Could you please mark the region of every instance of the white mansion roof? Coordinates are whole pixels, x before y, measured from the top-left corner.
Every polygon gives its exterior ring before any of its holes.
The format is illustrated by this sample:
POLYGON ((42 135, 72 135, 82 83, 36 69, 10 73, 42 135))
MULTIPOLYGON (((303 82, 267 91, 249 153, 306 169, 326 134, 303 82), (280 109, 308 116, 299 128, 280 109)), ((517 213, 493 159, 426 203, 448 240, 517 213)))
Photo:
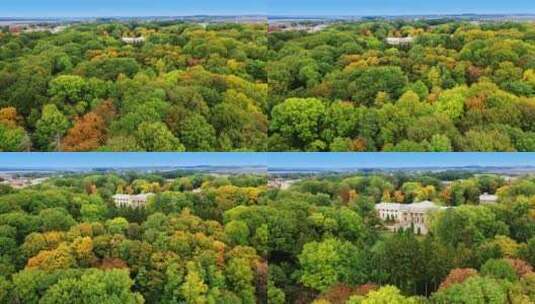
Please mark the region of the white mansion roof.
POLYGON ((152 193, 145 193, 143 194, 132 195, 124 194, 116 194, 112 196, 114 202, 117 207, 133 207, 137 208, 140 207, 144 207, 148 202, 149 197, 155 195, 152 193))
POLYGON ((400 211, 416 213, 425 213, 428 211, 432 210, 446 208, 436 205, 435 203, 425 200, 427 201, 416 202, 418 203, 406 204, 392 203, 382 202, 375 205, 375 209, 385 210, 400 211))
POLYGON ((498 201, 498 196, 496 195, 485 193, 484 193, 479 196, 479 203, 482 204, 496 204, 498 201))
POLYGON ((150 195, 153 193, 149 193, 133 194, 122 194, 118 193, 113 196, 113 198, 146 198, 150 195))
POLYGON ((116 194, 111 197, 115 200, 118 199, 122 199, 141 200, 145 200, 149 198, 151 196, 155 194, 151 193, 144 193, 142 194, 133 195, 125 194, 116 194))
POLYGON ((498 200, 498 196, 497 195, 493 195, 486 193, 485 193, 479 196, 480 203, 482 201, 492 201, 494 202, 498 200))
POLYGON ((404 207, 401 206, 405 206, 407 205, 396 203, 381 202, 381 203, 376 204, 375 207, 376 209, 393 210, 399 210, 404 207))
POLYGON ((141 43, 145 41, 145 38, 143 37, 122 37, 121 40, 126 43, 134 44, 137 43, 141 43))
POLYGON ((386 37, 386 42, 391 45, 409 44, 413 42, 414 38, 415 37, 388 37, 387 39, 386 37))

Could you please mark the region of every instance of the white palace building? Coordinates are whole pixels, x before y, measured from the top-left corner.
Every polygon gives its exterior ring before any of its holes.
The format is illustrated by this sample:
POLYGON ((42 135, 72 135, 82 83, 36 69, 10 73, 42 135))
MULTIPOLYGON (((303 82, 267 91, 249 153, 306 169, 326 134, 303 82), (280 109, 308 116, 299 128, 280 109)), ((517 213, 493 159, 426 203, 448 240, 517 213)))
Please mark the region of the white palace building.
POLYGON ((417 203, 408 204, 390 203, 382 202, 375 205, 375 209, 378 211, 380 219, 384 221, 389 229, 393 231, 412 229, 415 234, 428 234, 428 228, 426 224, 426 220, 428 213, 439 210, 448 208, 446 207, 439 206, 430 201, 415 202, 417 203))
POLYGON ((112 197, 116 206, 119 207, 127 207, 136 208, 145 207, 145 206, 148 202, 149 198, 155 194, 151 193, 145 193, 143 194, 132 195, 124 194, 116 194, 112 197))
POLYGON ((124 43, 129 44, 140 44, 144 42, 145 40, 145 38, 143 37, 122 37, 121 39, 124 43))

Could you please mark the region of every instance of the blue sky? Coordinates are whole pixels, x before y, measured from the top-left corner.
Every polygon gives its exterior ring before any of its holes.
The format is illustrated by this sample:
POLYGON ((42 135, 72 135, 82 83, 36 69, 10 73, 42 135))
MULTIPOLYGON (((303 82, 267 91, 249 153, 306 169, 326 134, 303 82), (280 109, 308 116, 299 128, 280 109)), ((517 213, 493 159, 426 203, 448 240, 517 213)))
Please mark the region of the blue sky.
POLYGON ((82 17, 105 16, 173 16, 202 14, 217 15, 261 14, 278 15, 392 15, 409 14, 429 14, 438 13, 442 14, 459 13, 535 13, 535 6, 532 0, 514 0, 508 1, 486 0, 444 0, 440 1, 430 0, 62 0, 1 0, 0 16, 5 17, 82 17))
POLYGON ((339 168, 379 168, 383 167, 392 168, 415 167, 444 166, 535 166, 535 153, 269 153, 267 162, 270 168, 292 167, 305 168, 330 168, 334 169, 339 168))
POLYGON ((83 17, 106 16, 176 16, 201 14, 220 15, 259 14, 265 14, 266 10, 266 0, 153 0, 16 0, 12 1, 8 0, 0 0, 0 16, 5 17, 83 17))
POLYGON ((152 166, 156 167, 165 166, 196 166, 200 165, 223 166, 261 166, 265 165, 265 156, 261 153, 0 153, 0 168, 45 168, 49 169, 58 168, 76 168, 115 167, 129 167, 152 166))
POLYGON ((535 5, 533 0, 509 0, 511 1, 497 0, 268 0, 268 15, 351 15, 355 16, 362 15, 393 15, 416 14, 442 14, 475 13, 483 14, 496 13, 535 13, 535 5))
POLYGON ((0 153, 0 168, 60 168, 109 167, 166 166, 196 166, 201 165, 224 166, 268 166, 272 168, 290 167, 299 168, 377 168, 386 167, 390 168, 444 166, 535 166, 535 153, 0 153))

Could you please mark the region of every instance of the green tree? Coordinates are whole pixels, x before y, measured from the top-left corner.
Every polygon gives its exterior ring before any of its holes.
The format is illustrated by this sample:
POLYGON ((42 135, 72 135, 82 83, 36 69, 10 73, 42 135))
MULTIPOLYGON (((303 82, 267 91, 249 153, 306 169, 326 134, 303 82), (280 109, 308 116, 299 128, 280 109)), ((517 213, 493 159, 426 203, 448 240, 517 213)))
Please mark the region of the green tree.
POLYGON ((382 66, 380 67, 369 67, 355 72, 350 78, 354 78, 354 82, 353 80, 346 89, 351 96, 352 100, 360 104, 368 106, 373 105, 376 97, 380 92, 384 92, 390 95, 394 100, 400 97, 408 81, 407 77, 399 67, 391 66, 382 66))
POLYGON ((126 270, 113 270, 105 271, 93 269, 87 271, 78 279, 66 279, 60 280, 46 291, 39 303, 47 304, 58 303, 87 304, 107 303, 108 304, 117 303, 140 304, 144 302, 143 298, 140 294, 135 293, 130 290, 133 284, 126 270))
POLYGON ((272 119, 270 129, 274 132, 279 134, 287 140, 293 146, 304 148, 307 145, 318 139, 321 130, 322 122, 325 112, 325 107, 319 99, 311 98, 305 99, 295 98, 291 98, 274 107, 272 113, 272 119))
POLYGON ((69 229, 72 226, 76 224, 75 220, 73 218, 65 209, 61 208, 51 208, 47 209, 43 209, 39 214, 40 219, 41 217, 42 223, 42 227, 43 231, 49 231, 60 230, 64 231, 69 229))
POLYGON ((135 134, 138 144, 146 151, 184 151, 185 149, 178 139, 171 133, 165 124, 161 123, 142 123, 138 128, 135 134))
POLYGON ((469 130, 464 136, 461 140, 461 144, 463 151, 484 152, 499 152, 510 152, 515 150, 515 149, 508 134, 505 133, 498 130, 483 131, 473 130, 469 130))
POLYGON ((350 304, 388 304, 392 303, 403 304, 415 304, 422 303, 417 298, 413 297, 406 297, 401 294, 400 290, 395 287, 396 286, 387 285, 375 291, 371 291, 365 296, 353 296, 345 303, 350 304))
POLYGON ((361 264, 364 258, 357 248, 349 242, 339 240, 334 238, 330 238, 320 242, 312 242, 305 244, 301 253, 298 257, 302 270, 300 280, 304 285, 321 291, 325 290, 338 282, 348 281, 352 280, 359 281, 365 281, 366 279, 362 272, 366 273, 365 269, 361 264))
POLYGON ((482 304, 502 304, 507 302, 507 284, 504 284, 491 278, 477 276, 469 278, 460 284, 454 284, 448 288, 439 291, 434 294, 432 298, 433 302, 438 303, 465 304, 465 303, 482 304))
POLYGON ((249 242, 250 231, 246 223, 242 221, 231 221, 225 225, 224 229, 225 233, 229 239, 231 244, 236 245, 247 245, 249 242))
POLYGON ((497 279, 501 279, 513 282, 517 280, 517 275, 514 268, 505 260, 489 259, 481 268, 481 274, 483 275, 492 277, 497 279))
POLYGON ((60 152, 61 148, 61 139, 68 129, 69 123, 67 119, 58 109, 54 104, 48 104, 43 107, 41 118, 37 121, 35 133, 37 146, 47 151, 55 150, 60 152))
POLYGON ((444 91, 441 93, 436 104, 437 111, 444 113, 449 116, 449 118, 455 121, 459 119, 463 114, 464 112, 464 105, 467 94, 467 87, 458 87, 453 89, 444 91))
POLYGON ((445 135, 440 134, 436 134, 432 136, 430 144, 430 152, 449 152, 453 151, 451 140, 445 135))
POLYGON ((255 290, 253 286, 254 274, 251 268, 250 263, 246 258, 232 258, 228 263, 225 271, 227 280, 229 284, 229 289, 238 295, 241 299, 243 303, 247 303, 252 304, 256 303, 255 296, 255 290))
POLYGON ((206 295, 208 291, 208 287, 203 280, 199 273, 194 269, 195 267, 190 263, 188 266, 188 272, 183 283, 180 288, 181 293, 187 304, 202 304, 207 302, 206 295))
POLYGON ((11 152, 16 152, 20 151, 29 150, 31 144, 28 135, 24 129, 20 127, 16 127, 12 128, 6 126, 0 123, 0 151, 11 152))
POLYGON ((9 303, 10 300, 11 290, 13 287, 12 283, 4 277, 2 276, 0 276, 0 303, 9 303))
POLYGON ((216 141, 215 130, 202 115, 195 113, 191 113, 180 125, 178 132, 178 136, 180 140, 185 146, 187 151, 210 151, 214 150, 216 141))
POLYGON ((106 216, 107 210, 106 206, 102 204, 83 204, 80 210, 81 219, 84 221, 89 222, 95 222, 103 220, 106 216))
POLYGON ((121 234, 125 232, 128 227, 128 222, 125 218, 121 217, 116 217, 116 218, 106 221, 106 226, 110 234, 121 234))
POLYGON ((78 101, 82 99, 86 85, 84 78, 74 75, 61 75, 51 81, 50 84, 49 93, 52 95, 62 97, 62 99, 73 101, 78 101))

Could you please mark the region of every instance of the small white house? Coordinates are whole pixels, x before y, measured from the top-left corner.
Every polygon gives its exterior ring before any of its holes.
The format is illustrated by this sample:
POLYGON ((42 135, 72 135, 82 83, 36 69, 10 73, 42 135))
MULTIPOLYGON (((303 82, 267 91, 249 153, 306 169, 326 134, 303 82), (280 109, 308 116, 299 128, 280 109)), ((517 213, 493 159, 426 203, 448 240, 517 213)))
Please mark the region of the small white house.
POLYGON ((280 178, 276 178, 274 179, 270 179, 267 184, 268 188, 270 188, 284 190, 288 189, 291 185, 299 181, 300 180, 288 179, 280 178))
POLYGON ((479 196, 479 200, 480 204, 496 204, 498 200, 498 196, 497 195, 493 195, 486 193, 483 194, 479 196))

